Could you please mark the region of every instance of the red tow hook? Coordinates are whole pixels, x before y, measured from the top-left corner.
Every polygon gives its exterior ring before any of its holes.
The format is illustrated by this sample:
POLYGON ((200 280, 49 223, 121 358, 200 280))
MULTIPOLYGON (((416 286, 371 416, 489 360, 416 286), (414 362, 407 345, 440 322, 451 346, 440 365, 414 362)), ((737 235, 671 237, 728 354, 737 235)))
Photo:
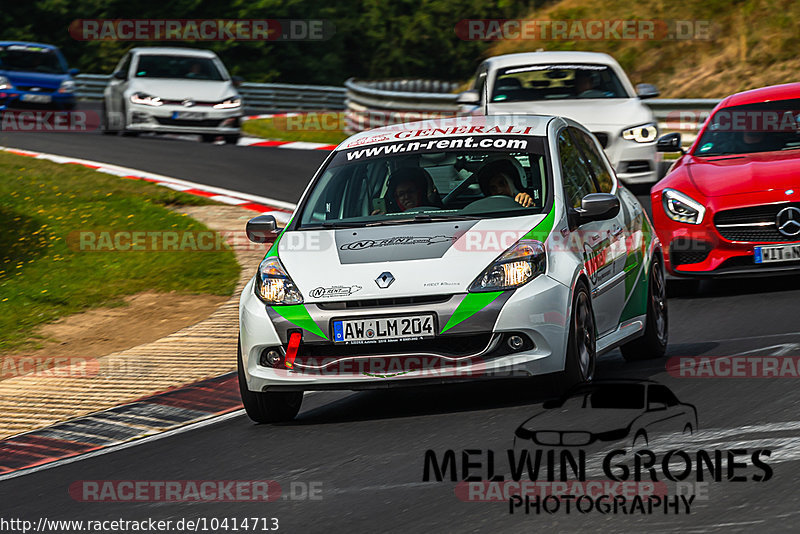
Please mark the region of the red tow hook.
POLYGON ((286 358, 285 363, 286 367, 292 369, 294 361, 296 357, 300 344, 303 335, 299 332, 292 332, 290 336, 286 354, 286 358))

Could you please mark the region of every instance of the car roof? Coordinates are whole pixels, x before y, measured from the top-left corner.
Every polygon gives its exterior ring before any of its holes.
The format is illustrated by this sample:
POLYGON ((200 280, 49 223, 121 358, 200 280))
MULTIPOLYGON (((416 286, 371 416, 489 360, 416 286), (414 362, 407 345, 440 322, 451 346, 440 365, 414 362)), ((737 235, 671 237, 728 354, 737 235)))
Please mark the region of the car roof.
POLYGON ((487 59, 486 62, 493 68, 501 68, 510 66, 534 64, 559 63, 600 64, 614 66, 619 66, 615 59, 608 54, 593 52, 545 51, 536 52, 516 53, 497 56, 487 59))
MULTIPOLYGON (((503 114, 501 115, 491 115, 467 116, 425 120, 386 126, 357 133, 347 139, 339 145, 338 149, 349 148, 394 140, 399 141, 406 141, 422 137, 426 139, 431 139, 464 135, 516 135, 521 135, 521 130, 530 129, 523 135, 540 136, 546 136, 548 124, 554 119, 559 118, 551 115, 521 114, 503 114)), ((564 119, 572 126, 578 123, 564 119)))
POLYGON ((29 46, 33 46, 45 48, 53 50, 58 50, 58 47, 54 45, 34 42, 16 41, 0 41, 0 46, 9 46, 16 45, 29 46))
POLYGON ((736 106, 770 101, 800 98, 800 82, 769 86, 737 93, 728 97, 721 103, 720 107, 736 106))
POLYGON ((197 57, 202 57, 213 58, 217 56, 213 51, 201 49, 174 47, 137 47, 130 50, 133 53, 143 55, 177 55, 197 57))

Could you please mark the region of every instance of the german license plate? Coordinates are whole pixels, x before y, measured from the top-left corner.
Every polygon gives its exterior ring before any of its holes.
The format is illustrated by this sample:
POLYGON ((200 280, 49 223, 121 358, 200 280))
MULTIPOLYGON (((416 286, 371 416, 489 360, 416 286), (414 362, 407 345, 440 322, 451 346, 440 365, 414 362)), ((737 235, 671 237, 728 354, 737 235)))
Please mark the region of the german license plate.
POLYGON ((333 339, 335 343, 369 343, 403 341, 412 341, 435 337, 435 323, 433 314, 419 314, 390 317, 338 320, 332 321, 333 339))
POLYGON ((172 119, 191 120, 201 120, 205 119, 205 113, 201 112, 195 112, 175 111, 172 115, 172 119))
POLYGON ((25 94, 21 96, 21 100, 26 102, 37 103, 50 103, 52 99, 50 95, 30 94, 25 94))
POLYGON ((794 244, 774 246, 760 246, 754 247, 754 255, 755 263, 759 264, 764 263, 769 263, 793 261, 800 261, 800 243, 794 243, 794 244))

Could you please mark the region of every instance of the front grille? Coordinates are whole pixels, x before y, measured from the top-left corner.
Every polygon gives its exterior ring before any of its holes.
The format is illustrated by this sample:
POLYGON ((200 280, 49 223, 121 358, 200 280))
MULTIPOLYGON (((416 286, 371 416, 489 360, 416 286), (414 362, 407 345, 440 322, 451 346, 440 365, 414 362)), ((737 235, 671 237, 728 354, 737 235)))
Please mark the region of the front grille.
POLYGON ((39 93, 44 94, 51 94, 56 90, 53 88, 44 88, 37 86, 27 86, 17 85, 16 88, 22 91, 30 91, 39 93))
POLYGON ((592 132, 592 133, 598 140, 603 148, 607 148, 609 140, 609 136, 607 133, 603 132, 592 132))
POLYGON ((675 266, 700 263, 706 260, 712 248, 710 243, 688 239, 678 238, 673 241, 670 246, 670 261, 675 266))
POLYGON ((623 172, 634 173, 638 173, 647 172, 651 171, 651 166, 649 161, 645 160, 635 160, 626 162, 625 171, 623 172))
POLYGON ((721 236, 729 241, 752 242, 790 242, 800 240, 800 236, 785 236, 779 232, 776 223, 776 219, 778 212, 787 207, 793 206, 800 208, 800 203, 777 203, 779 204, 765 205, 721 211, 714 216, 714 223, 721 236))
POLYGON ((318 303, 317 305, 320 309, 327 310, 339 310, 360 308, 383 307, 402 306, 428 304, 442 303, 451 299, 452 295, 433 295, 431 296, 420 296, 396 298, 365 299, 325 303, 318 303))
POLYGON ((319 344, 306 343, 301 345, 296 358, 297 362, 302 363, 313 358, 319 363, 321 359, 330 358, 342 358, 364 356, 378 357, 382 355, 404 353, 411 354, 429 353, 455 357, 479 353, 488 346, 492 336, 491 333, 482 334, 439 336, 426 340, 346 345, 329 343, 319 344))
POLYGON ((218 127, 223 119, 188 120, 186 119, 175 119, 159 117, 156 117, 157 122, 162 125, 175 126, 200 127, 218 127))

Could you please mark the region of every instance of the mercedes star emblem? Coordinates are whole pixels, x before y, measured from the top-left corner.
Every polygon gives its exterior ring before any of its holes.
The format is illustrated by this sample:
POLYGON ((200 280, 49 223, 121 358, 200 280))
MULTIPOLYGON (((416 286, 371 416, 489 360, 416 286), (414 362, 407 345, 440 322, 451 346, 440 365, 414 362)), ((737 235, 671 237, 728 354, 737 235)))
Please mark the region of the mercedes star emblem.
POLYGON ((389 272, 383 272, 375 281, 379 288, 384 289, 388 288, 395 280, 394 276, 389 272))
POLYGON ((783 209, 777 214, 776 221, 776 225, 780 233, 788 237, 794 237, 800 235, 800 208, 792 206, 783 209))

